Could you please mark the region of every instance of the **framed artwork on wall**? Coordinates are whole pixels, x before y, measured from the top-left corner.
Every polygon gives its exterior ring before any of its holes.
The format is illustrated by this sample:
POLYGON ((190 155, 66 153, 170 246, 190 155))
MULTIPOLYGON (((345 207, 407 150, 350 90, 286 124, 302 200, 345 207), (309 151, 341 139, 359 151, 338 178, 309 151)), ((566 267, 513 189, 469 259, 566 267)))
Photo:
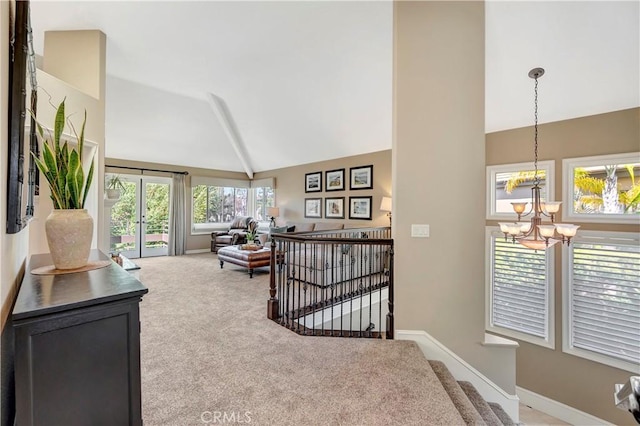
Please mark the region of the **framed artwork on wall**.
POLYGON ((322 198, 305 198, 305 218, 322 218, 322 198))
POLYGON ((322 192, 322 172, 314 172, 305 174, 305 193, 314 192, 322 192))
POLYGON ((369 166, 354 167, 350 169, 350 190, 369 189, 373 189, 373 165, 367 165, 369 166))
POLYGON ((349 219, 357 219, 372 220, 371 202, 372 204, 372 196, 365 196, 363 197, 349 197, 349 219))
POLYGON ((345 169, 338 169, 325 172, 325 183, 326 191, 339 191, 345 189, 344 179, 345 169))
POLYGON ((12 41, 8 47, 9 70, 8 79, 8 136, 7 183, 5 187, 6 191, 2 196, 6 196, 6 234, 14 234, 20 232, 34 215, 35 203, 34 198, 39 179, 39 175, 31 152, 39 156, 39 146, 36 136, 36 129, 35 118, 37 106, 37 87, 34 83, 36 78, 35 71, 27 66, 29 41, 28 35, 29 23, 29 1, 18 1, 14 6, 15 14, 9 36, 12 41), (27 75, 32 88, 29 106, 26 99, 27 75), (25 126, 27 116, 30 116, 29 126, 25 126), (32 114, 27 113, 28 108, 32 114))
POLYGON ((345 197, 326 197, 325 200, 325 218, 329 218, 344 219, 345 215, 344 214, 344 205, 345 197))

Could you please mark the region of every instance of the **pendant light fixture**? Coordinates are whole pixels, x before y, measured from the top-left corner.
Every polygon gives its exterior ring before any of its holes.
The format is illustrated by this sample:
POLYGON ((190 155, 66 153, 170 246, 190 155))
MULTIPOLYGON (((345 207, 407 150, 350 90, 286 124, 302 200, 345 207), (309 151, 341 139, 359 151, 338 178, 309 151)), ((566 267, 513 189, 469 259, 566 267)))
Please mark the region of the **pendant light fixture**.
POLYGON ((537 250, 545 249, 552 246, 558 242, 562 242, 569 245, 571 238, 575 236, 579 225, 555 223, 555 216, 559 211, 561 202, 553 201, 543 201, 541 197, 540 178, 538 168, 538 80, 545 72, 543 68, 535 68, 528 72, 529 77, 535 80, 534 93, 534 166, 535 170, 534 175, 531 200, 531 209, 525 213, 528 202, 511 202, 518 221, 513 223, 499 223, 500 227, 505 236, 505 240, 511 237, 512 242, 518 242, 526 247, 537 250), (529 222, 519 222, 522 218, 531 215, 529 222), (542 222, 545 217, 550 219, 550 222, 542 222))

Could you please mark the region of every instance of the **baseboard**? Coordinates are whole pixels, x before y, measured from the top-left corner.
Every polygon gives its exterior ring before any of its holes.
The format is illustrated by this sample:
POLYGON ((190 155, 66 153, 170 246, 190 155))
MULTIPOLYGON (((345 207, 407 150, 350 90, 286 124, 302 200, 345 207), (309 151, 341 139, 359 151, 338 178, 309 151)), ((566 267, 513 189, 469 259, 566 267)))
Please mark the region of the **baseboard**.
POLYGON ((611 423, 549 398, 520 387, 516 387, 516 391, 522 403, 534 409, 554 417, 565 422, 575 425, 595 425, 599 426, 604 425, 611 425, 611 423))
POLYGON ((477 370, 430 335, 424 331, 420 330, 396 330, 395 334, 395 338, 399 340, 412 340, 416 342, 426 357, 431 360, 437 360, 443 362, 457 380, 463 380, 471 382, 481 395, 488 401, 500 404, 515 423, 519 423, 519 399, 517 395, 510 395, 477 370))
POLYGON ((205 249, 201 249, 187 250, 186 249, 185 254, 190 255, 188 254, 193 254, 206 253, 210 252, 210 249, 208 248, 203 248, 205 249))

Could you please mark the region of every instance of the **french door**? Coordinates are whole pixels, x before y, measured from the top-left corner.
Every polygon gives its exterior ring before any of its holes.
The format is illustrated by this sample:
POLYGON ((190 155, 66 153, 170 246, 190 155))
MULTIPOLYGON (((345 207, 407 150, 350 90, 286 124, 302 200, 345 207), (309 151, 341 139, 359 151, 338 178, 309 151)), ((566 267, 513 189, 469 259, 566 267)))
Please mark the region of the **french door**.
POLYGON ((169 221, 169 206, 171 183, 171 179, 159 177, 145 177, 130 175, 122 175, 124 187, 119 200, 111 210, 111 250, 119 252, 125 256, 132 258, 168 255, 169 221))

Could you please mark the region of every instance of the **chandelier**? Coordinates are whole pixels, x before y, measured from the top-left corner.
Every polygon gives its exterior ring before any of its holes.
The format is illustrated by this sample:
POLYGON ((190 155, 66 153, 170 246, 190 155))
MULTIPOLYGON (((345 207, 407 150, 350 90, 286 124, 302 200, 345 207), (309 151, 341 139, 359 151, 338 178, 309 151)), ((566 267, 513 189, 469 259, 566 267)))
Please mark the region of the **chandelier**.
POLYGON ((534 102, 535 106, 534 145, 534 166, 535 170, 534 174, 530 210, 525 213, 528 202, 512 202, 513 209, 518 218, 518 222, 508 223, 502 222, 498 224, 505 237, 505 242, 510 236, 513 243, 518 242, 528 248, 539 250, 548 248, 559 242, 570 244, 571 238, 576 235, 579 225, 555 223, 555 216, 559 211, 561 202, 553 201, 542 201, 541 196, 540 179, 538 171, 538 80, 545 72, 543 68, 535 68, 528 72, 529 77, 535 79, 535 93, 534 102), (522 218, 532 215, 529 222, 521 222, 522 218), (543 222, 543 217, 549 218, 551 222, 543 222))

